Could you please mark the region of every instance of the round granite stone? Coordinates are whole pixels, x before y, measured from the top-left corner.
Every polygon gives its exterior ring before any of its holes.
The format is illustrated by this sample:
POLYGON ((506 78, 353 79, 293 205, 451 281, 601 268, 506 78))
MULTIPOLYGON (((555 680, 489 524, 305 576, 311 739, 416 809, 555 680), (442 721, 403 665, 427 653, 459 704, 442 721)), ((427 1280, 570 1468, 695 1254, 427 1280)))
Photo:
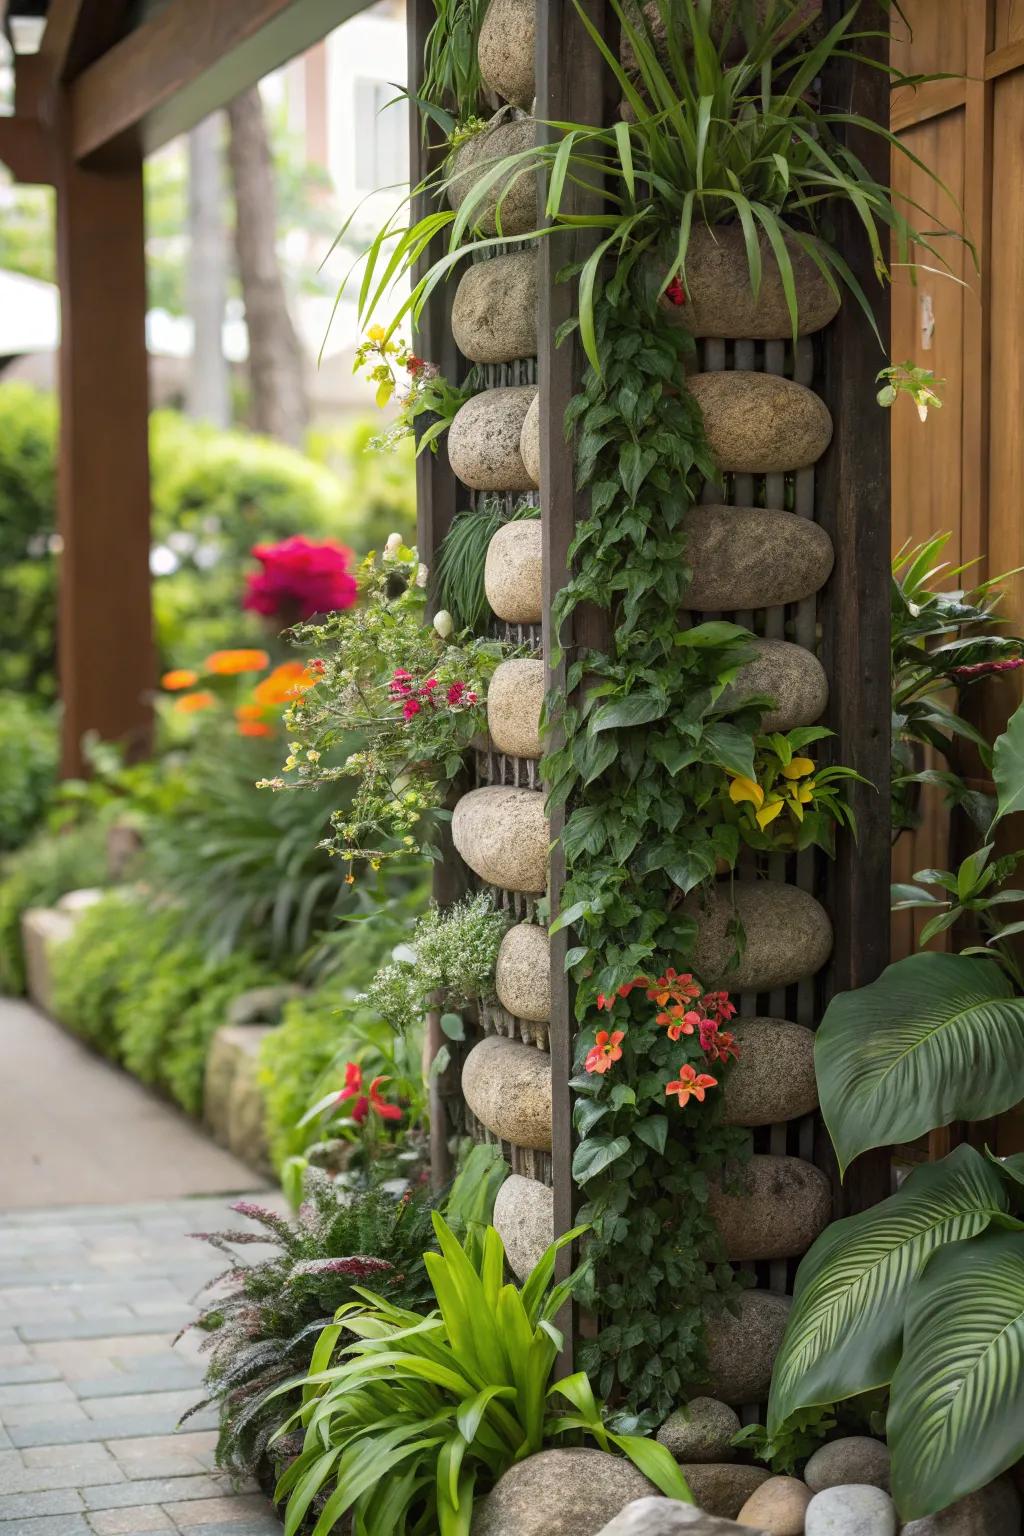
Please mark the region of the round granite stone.
POLYGON ((501 1005, 517 1018, 545 1024, 550 1018, 550 960, 547 930, 535 924, 521 923, 509 929, 502 940, 496 965, 495 988, 501 1005))
POLYGON ((726 1124, 750 1127, 780 1123, 812 1113, 819 1105, 814 1063, 814 1033, 809 1028, 786 1020, 756 1016, 749 1018, 737 1018, 730 1023, 740 1054, 724 1079, 723 1100, 724 1120, 726 1124))
POLYGON ((524 419, 537 393, 536 385, 490 388, 469 399, 457 412, 448 433, 448 456, 453 471, 462 482, 473 489, 492 491, 525 491, 533 488, 534 483, 523 463, 520 450, 520 440, 524 419))
POLYGON ((466 1103, 484 1127, 503 1140, 527 1149, 546 1151, 551 1150, 551 1062, 548 1054, 534 1046, 500 1036, 488 1036, 475 1045, 465 1060, 462 1072, 462 1092, 466 1103))
POLYGON ((733 1406, 761 1401, 767 1398, 774 1362, 780 1346, 792 1304, 790 1297, 763 1290, 749 1290, 739 1294, 736 1314, 724 1307, 706 1310, 708 1390, 710 1394, 733 1406))
POLYGON ((737 611, 795 603, 819 590, 830 575, 835 557, 830 537, 820 525, 806 518, 782 510, 698 504, 685 511, 681 522, 686 535, 686 559, 693 573, 682 604, 685 611, 737 611))
POLYGON ((526 110, 532 108, 535 92, 535 0, 490 0, 480 31, 477 49, 478 66, 485 86, 502 99, 526 110))
POLYGON ((537 1180, 513 1174, 504 1181, 494 1203, 493 1224, 504 1242, 509 1267, 520 1281, 524 1283, 553 1240, 553 1190, 537 1180))
MULTIPOLYGON (((447 184, 447 196, 453 209, 458 212, 472 188, 502 160, 532 148, 536 142, 536 125, 530 117, 510 117, 505 109, 484 129, 468 138, 452 156, 447 184)), ((493 236, 498 233, 497 220, 500 214, 501 235, 524 234, 537 227, 537 169, 524 169, 521 162, 513 166, 490 187, 474 210, 474 226, 482 235, 493 236)))
POLYGON ((734 707, 755 696, 763 696, 774 700, 774 708, 766 709, 761 718, 762 729, 767 732, 788 730, 817 723, 827 706, 829 693, 827 676, 820 662, 812 651, 788 641, 759 638, 751 641, 754 658, 739 670, 736 678, 721 697, 726 707, 734 707))
POLYGON ((793 471, 814 464, 828 447, 832 434, 832 419, 823 400, 804 386, 777 375, 738 370, 693 374, 685 382, 700 404, 710 451, 720 471, 757 474, 793 471))
POLYGON ((543 792, 507 786, 488 786, 470 791, 457 802, 453 815, 452 834, 456 849, 472 871, 489 884, 510 890, 539 894, 546 889, 550 832, 544 810, 543 792))
POLYGON ((539 488, 541 477, 540 400, 539 392, 531 404, 524 420, 520 440, 520 454, 527 472, 531 478, 534 487, 539 488))
POLYGON ((543 610, 542 587, 542 523, 538 518, 515 520, 500 527, 490 541, 485 560, 484 583, 487 600, 496 617, 506 622, 521 624, 540 623, 543 610))
POLYGON ((685 899, 684 911, 698 922, 698 930, 692 954, 692 969, 706 988, 742 992, 764 992, 780 988, 815 974, 828 961, 833 941, 832 927, 825 909, 808 893, 795 886, 774 881, 721 882, 709 893, 695 892, 685 899), (743 925, 746 941, 742 956, 734 962, 735 940, 729 929, 734 917, 743 925))
POLYGON ((537 260, 535 251, 521 251, 495 256, 468 266, 460 279, 453 303, 451 322, 456 343, 467 358, 479 364, 494 364, 535 356, 537 349, 537 260))
POLYGON ((734 1175, 741 1192, 727 1194, 720 1181, 711 1188, 708 1209, 720 1235, 728 1260, 735 1262, 795 1257, 805 1253, 831 1220, 832 1190, 826 1174, 803 1158, 784 1155, 754 1154, 734 1175))
POLYGON ((501 662, 492 675, 487 696, 488 732, 497 752, 527 759, 539 759, 542 754, 540 731, 540 716, 544 697, 546 669, 543 660, 530 658, 516 658, 501 662))

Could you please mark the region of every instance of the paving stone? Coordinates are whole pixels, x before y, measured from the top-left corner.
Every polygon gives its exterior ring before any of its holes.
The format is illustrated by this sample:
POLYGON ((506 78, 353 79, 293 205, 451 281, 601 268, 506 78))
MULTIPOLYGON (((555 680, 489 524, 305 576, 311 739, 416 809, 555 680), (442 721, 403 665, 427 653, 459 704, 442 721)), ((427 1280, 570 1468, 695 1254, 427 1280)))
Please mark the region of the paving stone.
POLYGON ((154 1362, 151 1368, 144 1371, 112 1371, 107 1375, 79 1379, 75 1384, 79 1399, 88 1405, 91 1401, 114 1400, 164 1394, 172 1390, 192 1393, 196 1385, 201 1382, 203 1373, 201 1364, 188 1360, 176 1360, 172 1358, 169 1362, 154 1362))
POLYGON ((150 1418, 156 1415, 166 1415, 169 1429, 173 1429, 182 1415, 197 1402, 197 1391, 190 1385, 178 1391, 161 1391, 129 1393, 121 1395, 99 1395, 84 1399, 81 1405, 85 1413, 95 1419, 126 1416, 137 1414, 150 1418))
POLYGON ((192 1310, 187 1304, 171 1309, 164 1309, 156 1316, 136 1317, 125 1307, 122 1316, 105 1311, 102 1316, 90 1319, 70 1319, 39 1322, 18 1327, 19 1336, 27 1343, 38 1343, 69 1340, 107 1340, 116 1334, 120 1343, 134 1335, 151 1335, 165 1332, 172 1335, 192 1316, 192 1310))
POLYGON ((89 1526, 96 1536, 139 1536, 143 1533, 158 1532, 173 1532, 175 1528, 171 1518, 158 1507, 146 1506, 92 1512, 89 1517, 89 1526))
POLYGON ((50 1362, 30 1360, 27 1364, 0 1366, 0 1386, 17 1385, 58 1381, 62 1373, 50 1362))
POLYGON ((91 1536, 90 1528, 82 1514, 47 1515, 20 1520, 16 1526, 17 1536, 91 1536))
MULTIPOLYGON (((111 1441, 145 1435, 163 1435, 173 1430, 180 1415, 158 1414, 149 1415, 130 1414, 119 1416, 86 1417, 80 1422, 51 1421, 14 1427, 10 1433, 13 1444, 19 1448, 55 1445, 70 1445, 92 1441, 111 1441)), ((216 1410, 211 1407, 190 1421, 195 1430, 210 1428, 216 1421, 216 1410)))
POLYGON ((179 1530, 187 1531, 187 1536, 282 1536, 282 1524, 271 1511, 261 1516, 250 1514, 246 1516, 243 1522, 231 1520, 198 1526, 179 1527, 179 1530))
POLYGON ((0 1387, 0 1413, 6 1419, 8 1410, 32 1406, 41 1406, 62 1403, 74 1404, 76 1396, 66 1383, 57 1381, 39 1383, 29 1382, 0 1387))
MULTIPOLYGON (((170 1506, 188 1501, 219 1498, 222 1494, 223 1480, 206 1474, 191 1476, 141 1481, 121 1481, 83 1489, 83 1500, 89 1510, 157 1504, 170 1506)), ((170 1509, 173 1518, 178 1519, 170 1509)))
POLYGON ((72 1445, 50 1445, 25 1449, 21 1453, 23 1463, 27 1467, 54 1467, 89 1462, 116 1466, 113 1456, 102 1444, 87 1443, 72 1445))
POLYGON ((85 1411, 72 1397, 72 1401, 47 1401, 31 1403, 16 1403, 0 1407, 0 1418, 7 1429, 45 1422, 84 1422, 88 1419, 85 1411))
MULTIPOLYGON (((81 1512, 83 1505, 79 1493, 73 1489, 48 1490, 32 1493, 8 1495, 0 1498, 0 1531, 3 1531, 4 1524, 38 1516, 81 1512)), ((9 1526, 4 1536, 13 1536, 9 1526)))
MULTIPOLYGON (((207 1526, 222 1526, 229 1529, 233 1523, 236 1531, 239 1523, 266 1516, 271 1513, 267 1500, 258 1494, 248 1495, 224 1495, 217 1497, 199 1499, 187 1504, 177 1506, 165 1504, 164 1508, 172 1517, 181 1529, 190 1531, 207 1526)), ((249 1536, 248 1523, 244 1536, 249 1536)))

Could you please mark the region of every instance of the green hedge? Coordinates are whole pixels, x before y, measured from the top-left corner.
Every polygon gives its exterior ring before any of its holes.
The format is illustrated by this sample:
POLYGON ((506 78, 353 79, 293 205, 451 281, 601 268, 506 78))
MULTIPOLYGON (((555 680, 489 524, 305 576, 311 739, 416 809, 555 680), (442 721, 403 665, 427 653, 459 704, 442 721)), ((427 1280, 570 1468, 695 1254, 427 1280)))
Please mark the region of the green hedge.
POLYGON ((40 833, 0 863, 0 992, 19 996, 25 992, 25 971, 20 929, 21 915, 27 908, 52 906, 61 896, 72 890, 100 886, 107 882, 106 834, 102 825, 92 823, 60 834, 40 833))
POLYGON ((0 853, 19 847, 42 818, 55 785, 59 753, 56 718, 52 709, 43 708, 13 693, 0 692, 0 853))

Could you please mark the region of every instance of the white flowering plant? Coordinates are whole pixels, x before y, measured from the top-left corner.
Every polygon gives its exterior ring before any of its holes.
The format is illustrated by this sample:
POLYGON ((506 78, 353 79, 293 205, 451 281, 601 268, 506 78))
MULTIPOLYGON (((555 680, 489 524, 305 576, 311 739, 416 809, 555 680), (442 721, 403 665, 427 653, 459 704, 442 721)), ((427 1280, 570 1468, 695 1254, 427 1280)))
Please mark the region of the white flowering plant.
POLYGON ((371 552, 359 569, 359 600, 353 608, 295 628, 292 635, 301 646, 316 653, 305 665, 314 682, 290 706, 285 717, 290 749, 281 774, 261 785, 276 791, 314 788, 344 777, 358 781, 351 805, 334 818, 322 846, 348 863, 347 882, 355 881, 354 863, 365 860, 375 870, 387 859, 421 853, 436 858, 439 825, 451 815, 445 803, 473 740, 486 738, 486 689, 497 663, 517 650, 500 641, 455 633, 451 616, 442 610, 427 621, 426 569, 396 533, 379 557, 371 552), (324 766, 331 750, 355 732, 363 744, 339 765, 324 766))
MULTIPOLYGON (((505 913, 495 909, 487 892, 479 892, 443 910, 433 905, 416 923, 408 945, 375 974, 366 993, 359 997, 396 1031, 402 1031, 432 1003, 448 1010, 461 1010, 478 1001, 492 998, 498 950, 511 921, 505 913)), ((446 1013, 447 1033, 461 1039, 461 1020, 446 1013)))

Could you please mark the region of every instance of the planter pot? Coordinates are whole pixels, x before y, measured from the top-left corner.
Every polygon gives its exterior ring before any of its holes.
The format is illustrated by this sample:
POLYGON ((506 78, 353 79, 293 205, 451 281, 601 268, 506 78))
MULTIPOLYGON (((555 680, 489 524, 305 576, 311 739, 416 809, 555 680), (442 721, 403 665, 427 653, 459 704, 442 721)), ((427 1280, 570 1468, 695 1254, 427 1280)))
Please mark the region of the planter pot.
MULTIPOLYGON (((757 296, 753 292, 742 228, 737 224, 714 226, 697 224, 691 233, 685 264, 686 302, 680 306, 663 296, 659 303, 667 322, 685 329, 697 338, 752 339, 786 339, 792 336, 792 325, 777 261, 766 235, 760 234, 762 277, 757 296)), ((811 257, 792 239, 786 245, 792 263, 801 336, 821 330, 838 313, 839 303, 811 257)), ((665 250, 644 269, 654 297, 675 257, 674 250, 665 250)))
POLYGON ((541 480, 540 409, 539 391, 525 416, 520 437, 520 454, 525 468, 530 477, 534 487, 539 489, 541 480))
POLYGON ((524 1282, 553 1240, 553 1190, 536 1180, 512 1174, 500 1188, 494 1204, 493 1223, 503 1240, 510 1268, 520 1281, 524 1282))
POLYGON ((809 389, 790 380, 769 374, 737 370, 694 374, 687 379, 687 386, 700 403, 710 450, 720 471, 759 474, 792 471, 814 464, 828 447, 832 434, 831 416, 823 401, 809 389))
POLYGON ((547 930, 535 924, 521 923, 511 928, 502 940, 496 965, 495 988, 501 1005, 516 1017, 538 1023, 546 1023, 550 1016, 550 963, 547 930))
POLYGON ((544 810, 544 795, 539 791, 503 786, 488 786, 470 792, 458 801, 453 812, 452 833, 456 849, 468 866, 484 881, 500 888, 540 895, 546 888, 550 833, 544 810))
POLYGON ((539 659, 522 658, 505 661, 496 668, 489 685, 487 699, 488 728, 491 740, 499 752, 527 759, 538 759, 542 754, 540 731, 540 718, 545 688, 545 664, 539 659))
POLYGON ((448 434, 448 455, 452 470, 462 482, 473 489, 489 491, 525 491, 533 488, 534 482, 524 465, 520 451, 520 440, 524 419, 537 394, 536 385, 489 389, 467 401, 456 414, 448 434))
MULTIPOLYGON (((531 148, 536 144, 536 127, 532 118, 509 118, 504 112, 498 114, 487 127, 467 140, 453 155, 449 163, 447 194, 451 207, 457 212, 474 186, 493 169, 498 161, 531 148)), ((516 167, 492 186, 475 212, 475 227, 482 235, 493 236, 498 233, 496 219, 500 199, 501 234, 506 235, 523 234, 535 228, 537 223, 537 175, 535 169, 526 170, 516 167)))
POLYGON ((490 0, 478 38, 477 59, 481 76, 488 89, 504 100, 526 110, 531 108, 535 94, 535 0, 490 0))
POLYGON ((764 992, 780 988, 817 973, 831 955, 833 936, 829 917, 819 902, 798 887, 771 880, 714 887, 710 893, 694 892, 684 901, 683 910, 697 921, 698 929, 692 955, 692 969, 707 989, 725 989, 733 993, 764 992), (742 923, 747 941, 738 963, 733 964, 735 944, 728 930, 734 917, 742 923))
POLYGON ((712 1188, 708 1207, 730 1261, 765 1260, 803 1255, 830 1221, 832 1201, 830 1181, 824 1172, 800 1157, 754 1154, 737 1177, 743 1193, 725 1193, 720 1185, 712 1188))
POLYGON ((488 547, 485 562, 484 583, 487 600, 496 617, 509 623, 528 624, 541 622, 543 609, 542 586, 542 526, 539 518, 509 522, 497 530, 488 547))
POLYGON ((731 1066, 724 1083, 724 1120, 727 1124, 751 1127, 781 1123, 813 1112, 818 1107, 818 1094, 814 1066, 814 1033, 808 1027, 782 1019, 753 1017, 733 1020, 731 1027, 740 1051, 739 1059, 731 1066))
POLYGON ((774 1363, 782 1340, 792 1303, 791 1298, 764 1290, 745 1291, 738 1297, 736 1314, 723 1308, 706 1309, 708 1393, 732 1406, 762 1401, 767 1397, 774 1363))
POLYGON ((812 520, 785 511, 720 505, 696 505, 686 510, 682 523, 687 537, 686 557, 693 575, 683 601, 684 611, 734 611, 772 607, 797 602, 821 589, 830 574, 835 560, 831 539, 825 530, 812 520))
POLYGON ((762 713, 761 722, 763 731, 782 731, 815 723, 825 710, 828 700, 828 680, 823 668, 813 653, 798 645, 784 641, 759 639, 754 642, 755 658, 740 669, 735 680, 722 695, 722 702, 735 708, 745 699, 760 695, 773 699, 776 707, 762 713))
POLYGON ((454 338, 462 353, 471 361, 481 364, 494 364, 537 355, 537 263, 535 251, 524 251, 494 257, 468 266, 459 282, 453 303, 451 321, 454 338))
POLYGON ((478 1042, 466 1058, 462 1071, 462 1091, 465 1102, 483 1126, 501 1139, 519 1147, 540 1151, 550 1151, 552 1125, 550 1056, 537 1048, 499 1036, 489 1036, 478 1042))

